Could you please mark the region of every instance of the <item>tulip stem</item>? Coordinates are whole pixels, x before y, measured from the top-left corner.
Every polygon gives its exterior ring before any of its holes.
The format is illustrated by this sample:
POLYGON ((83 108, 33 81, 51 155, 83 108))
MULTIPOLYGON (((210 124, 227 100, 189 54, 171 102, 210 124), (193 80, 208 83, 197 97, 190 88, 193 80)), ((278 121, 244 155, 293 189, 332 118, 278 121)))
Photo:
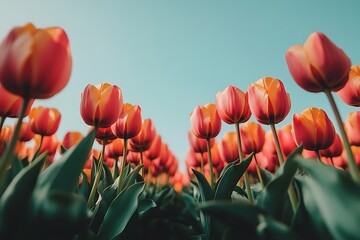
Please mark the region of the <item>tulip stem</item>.
POLYGON ((88 210, 89 208, 90 210, 93 205, 95 196, 98 189, 98 187, 103 170, 104 155, 105 151, 106 142, 104 139, 102 142, 102 150, 98 165, 98 167, 94 182, 90 193, 87 206, 88 206, 88 210))
POLYGON ((147 175, 146 184, 146 188, 148 188, 150 186, 151 182, 151 178, 152 176, 151 171, 152 161, 150 161, 149 164, 147 175))
POLYGON ((4 124, 6 117, 0 117, 0 134, 2 129, 2 128, 4 124))
POLYGON ((200 154, 201 172, 202 174, 206 174, 204 172, 204 159, 202 151, 200 154))
POLYGON ((348 163, 351 177, 352 177, 353 181, 360 183, 360 178, 356 163, 352 152, 351 149, 348 138, 343 125, 343 122, 336 104, 331 92, 329 89, 325 89, 325 93, 329 101, 333 111, 340 131, 344 145, 347 155, 348 159, 348 163))
POLYGON ((320 153, 319 150, 315 150, 316 155, 317 159, 318 162, 322 162, 321 159, 320 153))
POLYGON ((7 171, 12 159, 14 153, 13 153, 17 142, 21 127, 23 119, 25 115, 26 110, 30 101, 31 100, 27 98, 23 98, 23 102, 14 131, 11 139, 9 144, 6 147, 4 154, 0 159, 0 196, 1 196, 4 189, 4 185, 7 178, 8 171, 7 171))
MULTIPOLYGON (((245 186, 249 201, 252 203, 254 202, 253 197, 253 195, 251 189, 249 178, 247 171, 245 171, 243 177, 244 175, 244 178, 245 186)), ((239 127, 239 123, 235 123, 235 127, 237 139, 238 150, 239 154, 240 163, 242 162, 244 157, 243 158, 242 146, 240 134, 239 127)))
POLYGON ((117 191, 117 195, 119 194, 122 188, 122 180, 124 176, 122 175, 124 175, 124 171, 126 167, 127 161, 127 140, 128 139, 124 138, 124 145, 123 152, 123 156, 120 172, 119 178, 117 191))
MULTIPOLYGON (((143 161, 144 163, 143 158, 143 152, 141 149, 140 154, 140 165, 143 165, 143 161)), ((144 179, 144 172, 142 167, 140 170, 140 174, 144 179)))
POLYGON ((261 174, 260 167, 259 167, 256 155, 256 152, 254 155, 254 159, 256 164, 256 168, 260 183, 261 183, 262 188, 264 188, 265 184, 264 186, 264 182, 261 174))
POLYGON ((335 167, 333 160, 333 158, 331 156, 329 157, 330 159, 331 164, 335 167))
MULTIPOLYGON (((270 125, 272 132, 276 149, 278 158, 281 166, 282 165, 284 164, 283 152, 282 152, 279 140, 277 133, 276 128, 274 123, 270 123, 270 125)), ((296 193, 291 180, 288 190, 288 194, 293 211, 295 213, 296 208, 297 204, 297 198, 296 193)))
POLYGON ((206 140, 208 152, 209 172, 210 170, 210 184, 212 189, 214 189, 215 183, 214 177, 213 168, 212 156, 211 151, 210 138, 207 138, 206 140))

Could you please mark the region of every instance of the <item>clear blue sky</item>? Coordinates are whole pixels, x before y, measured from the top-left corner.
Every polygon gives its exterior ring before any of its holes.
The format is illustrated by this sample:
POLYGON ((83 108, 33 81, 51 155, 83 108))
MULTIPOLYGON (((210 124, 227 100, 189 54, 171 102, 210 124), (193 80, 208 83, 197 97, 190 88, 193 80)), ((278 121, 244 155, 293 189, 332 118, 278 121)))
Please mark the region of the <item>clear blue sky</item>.
MULTIPOLYGON (((292 108, 289 115, 279 127, 291 121, 292 115, 312 106, 324 108, 332 119, 334 118, 324 94, 307 93, 295 84, 290 75, 283 55, 289 47, 296 44, 303 44, 311 33, 317 31, 323 32, 347 53, 354 65, 360 65, 360 17, 359 13, 360 1, 311 0, 293 1, 247 1, 171 0, 130 0, 126 1, 112 0, 97 1, 91 0, 71 0, 55 1, 51 0, 11 1, 0 0, 0 36, 2 40, 11 28, 31 21, 38 27, 61 26, 69 36, 73 61, 73 68, 70 82, 63 91, 51 99, 34 102, 34 106, 56 107, 62 112, 62 121, 57 135, 61 140, 66 131, 80 131, 84 133, 89 129, 79 114, 80 94, 88 83, 95 84, 106 82, 118 85, 123 91, 124 101, 140 105, 143 112, 143 118, 152 118, 159 134, 178 158, 184 171, 183 161, 189 147, 187 139, 187 132, 190 128, 189 114, 198 105, 214 102, 216 93, 230 85, 234 85, 246 92, 249 85, 264 76, 272 76, 282 80, 292 99, 292 108)), ((336 101, 345 120, 349 111, 358 110, 344 105, 336 95, 336 101)), ((223 124, 223 129, 217 139, 220 139, 225 131, 233 131, 235 127, 223 124)))

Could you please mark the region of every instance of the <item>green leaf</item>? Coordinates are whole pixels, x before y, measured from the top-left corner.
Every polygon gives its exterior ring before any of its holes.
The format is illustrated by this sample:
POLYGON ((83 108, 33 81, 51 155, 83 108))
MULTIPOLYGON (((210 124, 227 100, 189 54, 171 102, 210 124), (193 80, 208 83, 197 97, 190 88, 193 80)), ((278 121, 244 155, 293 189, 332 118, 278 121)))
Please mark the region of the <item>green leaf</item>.
POLYGON ((93 129, 79 144, 74 147, 70 149, 57 161, 52 164, 44 171, 40 174, 36 188, 41 189, 45 192, 51 190, 60 190, 62 191, 73 192, 76 188, 78 184, 78 180, 81 172, 85 164, 94 141, 95 133, 93 129))
POLYGON ((127 173, 129 174, 125 175, 125 177, 122 186, 124 186, 125 187, 120 189, 124 190, 122 189, 126 189, 130 186, 134 184, 140 171, 143 167, 145 165, 138 165, 133 171, 129 173, 127 172, 129 171, 124 171, 124 174, 127 173))
POLYGON ((257 227, 257 232, 259 239, 265 239, 263 240, 274 239, 289 239, 296 240, 300 238, 286 225, 273 219, 274 218, 268 217, 260 216, 260 220, 261 222, 257 227))
POLYGON ((146 215, 146 212, 153 208, 155 208, 157 205, 153 200, 149 199, 143 199, 139 201, 137 211, 138 212, 140 219, 145 213, 146 215))
POLYGON ((81 174, 82 177, 82 181, 76 192, 82 195, 87 199, 90 193, 90 184, 89 184, 87 175, 82 171, 81 174))
POLYGON ((264 184, 265 187, 273 178, 274 177, 272 173, 265 169, 260 166, 259 167, 260 171, 264 184))
POLYGON ((28 212, 28 205, 30 197, 35 186, 38 175, 42 167, 46 157, 45 152, 36 158, 32 164, 26 167, 15 177, 1 197, 0 202, 0 239, 9 239, 8 234, 12 232, 12 237, 16 238, 16 234, 22 234, 18 231, 18 227, 21 227, 21 223, 26 220, 20 216, 25 216, 28 212))
POLYGON ((69 149, 66 148, 62 145, 60 145, 60 150, 61 154, 63 154, 69 149))
POLYGON ((231 165, 221 177, 220 177, 216 186, 214 199, 220 200, 221 199, 226 200, 230 200, 231 199, 231 195, 237 183, 245 172, 249 165, 250 165, 253 155, 254 154, 251 154, 246 158, 239 164, 231 164, 231 165))
POLYGON ((294 161, 307 173, 302 177, 297 178, 300 183, 303 201, 308 216, 321 239, 328 239, 329 236, 334 239, 359 239, 360 207, 360 187, 357 183, 353 182, 351 178, 347 172, 337 169, 329 165, 322 164, 315 161, 308 160, 298 156, 294 161))
POLYGON ((203 174, 198 171, 194 169, 192 169, 193 172, 198 181, 198 185, 202 201, 208 201, 213 199, 214 197, 214 193, 206 178, 203 174))
POLYGON ((141 181, 140 183, 136 183, 128 188, 126 191, 122 191, 114 200, 107 211, 103 221, 100 227, 98 238, 103 240, 112 239, 121 233, 125 228, 128 222, 135 211, 138 205, 138 198, 141 193, 144 189, 145 183, 141 181))

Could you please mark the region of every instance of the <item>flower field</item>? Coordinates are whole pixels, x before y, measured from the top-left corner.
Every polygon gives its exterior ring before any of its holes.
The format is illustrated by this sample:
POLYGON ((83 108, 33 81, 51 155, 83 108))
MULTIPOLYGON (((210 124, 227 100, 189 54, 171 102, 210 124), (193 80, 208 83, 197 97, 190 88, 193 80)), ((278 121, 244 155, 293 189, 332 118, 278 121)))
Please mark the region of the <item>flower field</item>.
POLYGON ((360 111, 350 112, 344 121, 334 99, 335 94, 347 105, 360 107, 360 66, 353 66, 345 52, 321 32, 312 33, 304 44, 290 47, 284 56, 290 73, 296 83, 305 91, 319 93, 316 97, 326 97, 333 111, 329 114, 320 108, 311 107, 293 116, 292 121, 281 128, 276 127, 289 115, 292 103, 291 97, 281 79, 266 76, 252 83, 244 91, 235 86, 229 86, 214 95, 214 103, 196 106, 189 116, 191 127, 188 132, 189 151, 185 160, 187 173, 179 172, 180 162, 160 136, 152 119, 143 119, 141 106, 124 101, 121 87, 107 83, 96 85, 88 84, 81 94, 81 100, 78 104, 81 117, 90 128, 85 135, 76 131, 68 131, 61 141, 55 136, 61 121, 59 109, 31 106, 38 99, 49 99, 61 91, 69 82, 73 65, 68 35, 62 27, 38 28, 32 24, 12 28, 0 44, 0 239, 212 239, 360 239, 359 227, 360 221, 360 111), (215 141, 223 123, 234 126, 234 131, 226 132, 219 141, 215 141), (15 126, 7 125, 7 118, 17 118, 15 126), (100 150, 94 148, 94 141, 101 146, 100 150), (328 115, 335 116, 336 122, 332 122, 328 115), (263 126, 269 126, 271 131, 265 131, 263 126), (252 115, 257 122, 249 120, 252 115))

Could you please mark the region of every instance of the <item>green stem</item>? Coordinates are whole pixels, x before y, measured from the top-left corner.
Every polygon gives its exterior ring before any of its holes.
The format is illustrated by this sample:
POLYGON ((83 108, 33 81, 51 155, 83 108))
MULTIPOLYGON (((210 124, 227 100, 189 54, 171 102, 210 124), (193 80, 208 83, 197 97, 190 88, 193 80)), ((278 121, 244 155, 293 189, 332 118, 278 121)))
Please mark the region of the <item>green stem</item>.
POLYGON ((316 155, 317 159, 318 162, 322 162, 321 159, 320 153, 319 150, 315 150, 316 155))
POLYGON ((149 164, 147 175, 146 184, 146 188, 147 188, 149 187, 151 183, 151 179, 152 175, 151 170, 152 161, 150 161, 149 164))
POLYGON ((353 181, 360 183, 360 178, 358 170, 349 142, 348 138, 343 125, 343 121, 342 120, 338 109, 331 92, 329 89, 325 89, 325 93, 330 103, 331 107, 333 111, 339 128, 347 155, 348 159, 348 163, 351 177, 352 177, 353 181))
MULTIPOLYGON (((281 166, 282 165, 284 164, 283 152, 282 152, 279 140, 275 126, 275 124, 274 123, 270 123, 270 125, 272 132, 276 149, 278 158, 281 166)), ((297 204, 297 198, 295 190, 291 181, 288 189, 288 193, 293 212, 295 212, 297 204)))
POLYGON ((102 142, 102 152, 99 160, 98 167, 94 182, 90 193, 87 206, 88 206, 88 210, 89 208, 90 210, 94 203, 94 199, 97 191, 101 176, 103 171, 104 157, 106 142, 104 139, 102 142))
POLYGON ((204 159, 202 151, 200 154, 201 166, 201 173, 204 174, 205 174, 204 171, 204 159))
POLYGON ((122 175, 124 175, 124 171, 126 167, 127 161, 127 140, 125 137, 124 141, 123 156, 123 158, 121 166, 119 178, 117 192, 117 196, 120 193, 122 185, 122 180, 124 176, 122 175))
POLYGON ((256 164, 256 168, 260 183, 261 183, 262 188, 264 188, 265 184, 264 186, 264 183, 261 173, 258 163, 256 155, 256 152, 254 155, 254 159, 256 164))
POLYGON ((11 139, 9 144, 6 147, 5 152, 1 158, 0 159, 0 195, 2 195, 2 189, 4 189, 5 180, 6 180, 8 172, 7 170, 9 165, 11 164, 12 156, 13 158, 14 151, 18 138, 18 136, 20 132, 22 121, 25 115, 26 110, 28 106, 30 99, 24 98, 21 110, 11 139))
MULTIPOLYGON (((239 123, 235 123, 235 127, 237 139, 238 150, 239 154, 240 163, 242 162, 244 157, 243 158, 242 146, 240 134, 239 127, 239 123)), ((248 173, 245 171, 244 175, 244 179, 246 190, 248 197, 249 200, 252 204, 254 202, 249 179, 248 173)))
POLYGON ((0 134, 2 129, 2 128, 4 124, 6 117, 0 117, 0 134))
MULTIPOLYGON (((143 165, 143 151, 140 151, 140 165, 143 165)), ((142 167, 140 170, 140 174, 144 179, 144 172, 142 167)))
POLYGON ((213 165, 211 151, 210 138, 206 139, 206 140, 208 152, 208 159, 210 175, 210 184, 212 189, 214 189, 215 183, 213 169, 213 165))

